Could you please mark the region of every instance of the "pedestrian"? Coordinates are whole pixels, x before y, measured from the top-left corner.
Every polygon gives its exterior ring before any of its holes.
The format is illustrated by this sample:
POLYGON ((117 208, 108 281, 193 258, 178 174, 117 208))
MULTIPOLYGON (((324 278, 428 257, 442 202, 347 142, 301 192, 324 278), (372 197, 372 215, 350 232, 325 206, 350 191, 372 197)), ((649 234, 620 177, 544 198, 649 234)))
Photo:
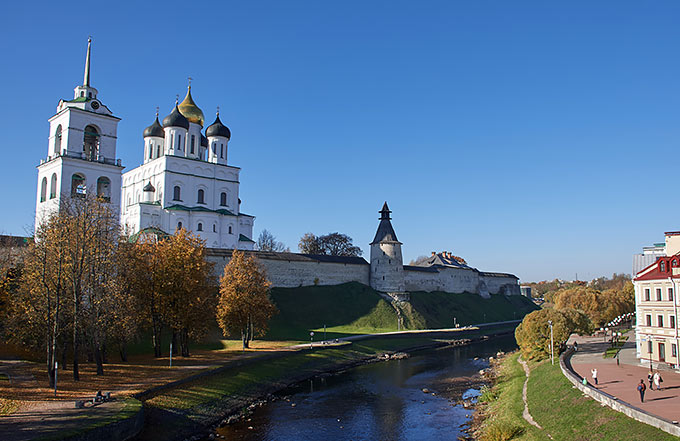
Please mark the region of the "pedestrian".
POLYGON ((596 368, 592 368, 594 369, 591 369, 591 373, 593 380, 596 386, 597 384, 598 386, 598 376, 597 378, 598 373, 596 368))
POLYGON ((575 341, 573 345, 574 350, 575 352, 578 351, 578 343, 575 341))
POLYGON ((658 371, 654 374, 653 378, 654 386, 655 384, 657 390, 661 390, 661 385, 659 384, 663 381, 658 371))
POLYGON ((641 403, 644 403, 644 396, 646 388, 646 386, 644 383, 643 379, 640 379, 640 381, 638 385, 637 386, 637 390, 639 391, 641 403))
POLYGON ((650 370, 649 375, 648 373, 648 378, 649 386, 650 390, 653 390, 653 375, 654 377, 653 371, 650 370))

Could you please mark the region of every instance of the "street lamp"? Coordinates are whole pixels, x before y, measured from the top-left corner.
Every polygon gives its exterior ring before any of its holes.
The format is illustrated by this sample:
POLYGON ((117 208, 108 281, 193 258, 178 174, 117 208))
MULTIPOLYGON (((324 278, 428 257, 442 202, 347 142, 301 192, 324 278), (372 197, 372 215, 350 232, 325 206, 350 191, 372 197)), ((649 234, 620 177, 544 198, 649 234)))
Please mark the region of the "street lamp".
POLYGON ((314 332, 312 331, 310 331, 310 349, 313 349, 313 340, 314 332))
POLYGON ((552 320, 549 320, 548 323, 550 327, 551 341, 550 345, 551 353, 551 362, 553 366, 554 364, 554 351, 553 332, 553 324, 552 320))

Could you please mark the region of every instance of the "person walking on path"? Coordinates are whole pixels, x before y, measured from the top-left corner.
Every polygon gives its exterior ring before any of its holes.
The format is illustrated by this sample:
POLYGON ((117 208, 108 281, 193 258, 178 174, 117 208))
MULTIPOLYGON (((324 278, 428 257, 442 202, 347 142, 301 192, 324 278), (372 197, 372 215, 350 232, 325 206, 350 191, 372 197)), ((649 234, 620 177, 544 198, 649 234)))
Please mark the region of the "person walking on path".
POLYGON ((660 391, 661 389, 660 383, 663 381, 658 371, 654 373, 653 380, 654 384, 656 387, 656 389, 660 391))
POLYGON ((598 376, 597 378, 598 373, 596 368, 592 368, 594 369, 591 369, 591 373, 593 380, 596 386, 597 384, 598 386, 598 376))
POLYGON ((649 386, 650 390, 654 390, 653 387, 653 379, 654 375, 653 371, 650 370, 649 375, 648 373, 648 378, 649 386))
POLYGON ((637 390, 638 390, 640 395, 640 399, 641 403, 644 403, 644 396, 646 388, 646 386, 643 380, 644 379, 640 379, 640 383, 637 386, 637 390))
POLYGON ((578 350, 578 343, 575 341, 573 345, 574 351, 577 352, 578 350))

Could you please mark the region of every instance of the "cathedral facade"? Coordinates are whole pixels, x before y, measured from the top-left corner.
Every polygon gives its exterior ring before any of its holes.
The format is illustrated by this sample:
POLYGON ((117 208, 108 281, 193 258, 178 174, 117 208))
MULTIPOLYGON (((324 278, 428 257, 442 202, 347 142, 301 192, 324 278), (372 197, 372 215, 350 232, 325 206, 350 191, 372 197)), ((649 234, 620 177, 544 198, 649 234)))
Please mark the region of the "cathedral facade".
POLYGON ((35 224, 37 228, 46 216, 58 209, 61 198, 65 195, 76 197, 93 194, 111 203, 120 214, 121 224, 129 235, 148 228, 157 228, 170 234, 182 227, 203 239, 208 247, 251 250, 254 244, 252 237, 254 217, 240 211, 239 185, 240 168, 228 164, 228 150, 231 132, 221 121, 218 112, 214 122, 204 130, 205 120, 202 110, 193 101, 190 84, 182 104, 177 102, 161 126, 157 113, 155 121, 143 131, 142 164, 124 173, 120 159, 116 158, 117 125, 120 120, 97 98, 98 91, 90 85, 90 64, 91 42, 89 39, 83 85, 76 86, 73 100, 60 100, 57 112, 50 120, 50 133, 48 154, 38 167, 38 188, 35 224))

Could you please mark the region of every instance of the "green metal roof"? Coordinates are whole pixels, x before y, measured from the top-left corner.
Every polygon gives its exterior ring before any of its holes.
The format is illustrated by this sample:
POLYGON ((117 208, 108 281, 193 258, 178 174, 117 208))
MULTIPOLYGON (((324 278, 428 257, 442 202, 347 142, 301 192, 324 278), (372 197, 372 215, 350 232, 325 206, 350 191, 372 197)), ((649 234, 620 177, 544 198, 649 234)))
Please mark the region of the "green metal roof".
POLYGON ((165 208, 166 210, 181 211, 188 211, 211 212, 219 214, 233 216, 238 216, 228 210, 224 209, 213 210, 205 207, 197 206, 191 207, 179 204, 175 204, 165 208))
POLYGON ((256 242, 251 239, 242 234, 239 234, 239 241, 255 243, 256 242))

